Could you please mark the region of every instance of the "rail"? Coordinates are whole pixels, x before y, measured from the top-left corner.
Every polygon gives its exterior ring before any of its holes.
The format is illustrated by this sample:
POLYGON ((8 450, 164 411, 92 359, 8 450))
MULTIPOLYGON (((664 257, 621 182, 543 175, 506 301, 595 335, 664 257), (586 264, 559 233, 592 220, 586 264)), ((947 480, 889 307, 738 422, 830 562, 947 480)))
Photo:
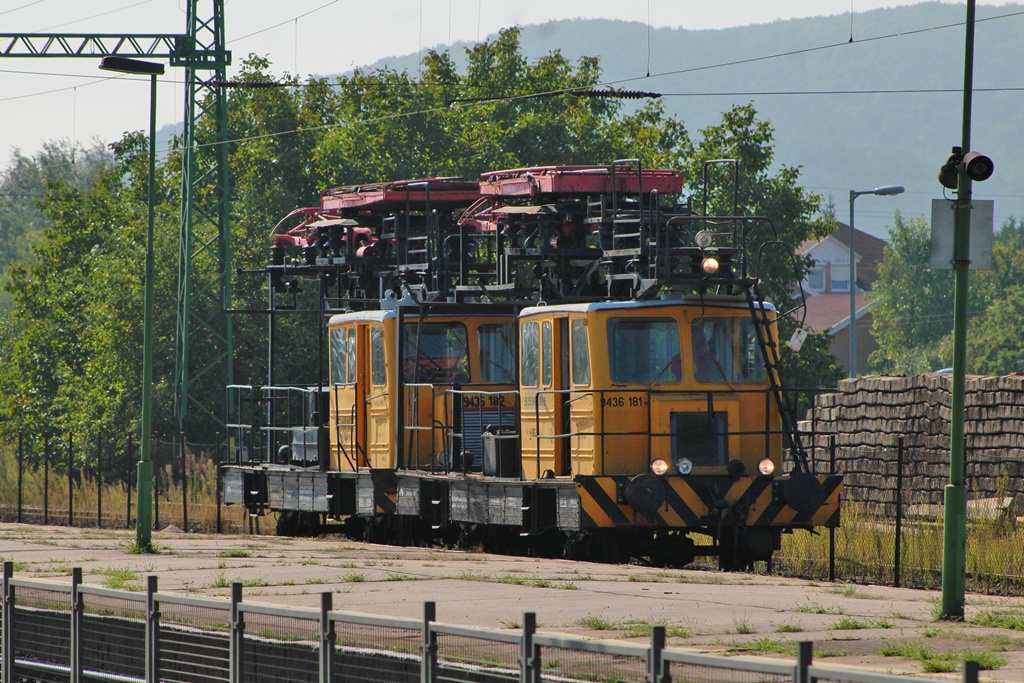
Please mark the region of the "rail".
MULTIPOLYGON (((89 679, 121 683, 152 683, 163 680, 239 683, 258 678, 286 683, 312 681, 331 683, 366 680, 433 683, 528 682, 575 680, 611 680, 641 683, 663 683, 674 680, 746 680, 736 672, 752 674, 759 681, 787 682, 904 683, 904 676, 813 664, 813 643, 799 642, 796 660, 716 656, 667 648, 665 626, 653 626, 648 644, 587 640, 537 632, 535 613, 525 612, 521 629, 497 631, 437 622, 435 602, 425 602, 422 620, 334 611, 332 592, 321 593, 319 609, 242 602, 242 583, 232 583, 229 600, 157 592, 157 576, 147 576, 144 592, 83 585, 81 568, 73 568, 71 584, 15 578, 11 560, 3 563, 2 634, 0 641, 0 683, 34 679, 79 682, 89 679)), ((960 679, 964 683, 978 683, 978 663, 965 661, 960 679)), ((939 683, 937 679, 915 678, 918 683, 939 683)))

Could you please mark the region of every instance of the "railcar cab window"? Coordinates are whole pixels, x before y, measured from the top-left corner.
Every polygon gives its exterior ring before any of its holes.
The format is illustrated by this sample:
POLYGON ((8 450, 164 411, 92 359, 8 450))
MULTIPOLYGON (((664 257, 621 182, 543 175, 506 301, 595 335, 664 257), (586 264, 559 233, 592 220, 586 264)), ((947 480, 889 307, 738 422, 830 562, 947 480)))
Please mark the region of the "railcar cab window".
POLYGON ((403 380, 408 383, 452 384, 457 383, 465 383, 469 381, 469 360, 466 327, 461 323, 452 322, 448 323, 411 323, 403 327, 403 380))
POLYGON ((587 337, 587 329, 584 321, 578 319, 571 322, 572 368, 572 382, 577 385, 590 385, 590 364, 587 337))
POLYGON ((702 318, 692 321, 691 333, 695 375, 698 382, 711 383, 734 382, 741 383, 761 383, 767 378, 753 321, 749 319, 723 318, 702 318))
POLYGON ((539 322, 527 322, 522 325, 521 343, 522 347, 522 366, 521 381, 523 386, 534 387, 538 386, 540 353, 539 346, 539 322))
POLYGON ((514 368, 515 360, 513 348, 514 328, 513 324, 481 324, 478 328, 478 340, 481 370, 480 381, 484 383, 495 383, 508 384, 515 382, 514 368))
POLYGON ((332 383, 336 385, 353 384, 356 380, 356 346, 355 327, 332 329, 331 334, 331 365, 332 383))
POLYGON ((609 318, 607 325, 611 381, 620 384, 637 384, 676 383, 682 379, 678 324, 674 318, 650 319, 631 317, 609 318))
POLYGON ((386 384, 386 373, 385 354, 382 330, 382 326, 376 325, 371 328, 371 378, 374 385, 381 386, 386 384))

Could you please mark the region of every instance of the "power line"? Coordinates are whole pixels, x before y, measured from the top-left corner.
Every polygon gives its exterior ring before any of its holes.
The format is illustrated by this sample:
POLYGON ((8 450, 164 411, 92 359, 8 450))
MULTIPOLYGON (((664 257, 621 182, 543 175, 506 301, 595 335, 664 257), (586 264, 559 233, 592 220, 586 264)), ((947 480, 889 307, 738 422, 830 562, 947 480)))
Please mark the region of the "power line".
MULTIPOLYGON (((753 63, 848 46, 850 42, 840 42, 743 59, 658 73, 647 76, 621 79, 600 84, 607 86, 647 79, 753 63)), ((226 142, 242 142, 297 133, 332 129, 355 123, 367 124, 399 117, 405 117, 436 112, 438 108, 393 115, 377 119, 345 122, 303 129, 297 129, 235 139, 226 142)), ((924 90, 908 89, 891 90, 827 91, 785 91, 756 93, 752 92, 745 95, 792 95, 823 94, 827 95, 850 94, 901 94, 919 92, 954 92, 947 89, 924 90)), ((856 43, 872 42, 963 26, 963 22, 949 24, 877 36, 857 41, 856 43)), ((556 90, 493 98, 489 101, 509 101, 571 93, 576 88, 564 88, 556 90)), ((316 12, 339 1, 331 1, 298 16, 235 39, 228 42, 236 42, 283 25, 316 12)), ((69 90, 78 86, 72 86, 43 92, 3 98, 0 102, 69 90)), ((977 20, 978 23, 1015 17, 1024 15, 1022 11, 977 20)), ((1019 91, 1023 88, 979 88, 978 91, 1019 91)), ((704 96, 738 96, 743 93, 704 93, 704 96)), ((411 83, 402 86, 438 86, 442 84, 411 83)), ((689 93, 672 93, 668 96, 696 96, 689 93)), ((84 85, 92 85, 109 79, 100 79, 84 85)), ((152 1, 143 0, 130 7, 152 1)), ((202 147, 221 143, 208 143, 202 147)))
POLYGON ((242 36, 228 40, 228 44, 234 43, 288 24, 305 17, 338 2, 340 0, 332 0, 320 6, 301 14, 281 22, 242 36))
POLYGON ((109 15, 141 5, 146 4, 154 0, 141 0, 129 5, 88 16, 41 29, 40 32, 49 31, 58 28, 90 20, 96 18, 109 15))
POLYGON ((0 16, 1 15, 9 14, 43 2, 43 0, 33 0, 32 2, 0 12, 0 16))

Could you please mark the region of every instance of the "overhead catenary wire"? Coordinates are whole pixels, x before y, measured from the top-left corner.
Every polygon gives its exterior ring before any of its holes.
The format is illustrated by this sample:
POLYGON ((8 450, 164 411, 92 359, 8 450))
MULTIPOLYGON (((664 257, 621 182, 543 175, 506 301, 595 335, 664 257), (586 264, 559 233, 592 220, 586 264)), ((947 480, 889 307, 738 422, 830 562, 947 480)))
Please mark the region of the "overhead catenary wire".
MULTIPOLYGON (((846 41, 775 53, 742 59, 697 66, 605 82, 601 86, 609 86, 643 80, 753 63, 847 46, 852 43, 846 41)), ((671 93, 662 93, 667 96, 734 96, 823 94, 821 95, 866 93, 879 94, 917 92, 953 92, 945 89, 883 89, 851 91, 836 90, 810 91, 741 92, 671 93)), ((939 30, 961 27, 963 22, 947 24, 876 36, 856 41, 857 43, 872 42, 939 30)), ((332 0, 300 15, 228 41, 230 44, 279 27, 335 4, 339 0, 332 0)), ((0 98, 0 102, 70 90, 72 86, 4 98, 0 98)), ((1024 15, 1024 10, 978 19, 977 23, 1011 18, 1024 15)), ((40 75, 86 77, 79 74, 62 74, 58 73, 11 70, 0 70, 3 73, 20 73, 40 75)), ((411 82, 400 87, 443 87, 445 84, 411 82)), ((975 88, 977 92, 1019 90, 1019 88, 975 88)), ((528 94, 532 96, 551 96, 549 92, 528 94)), ((296 83, 289 87, 304 87, 310 84, 296 83)), ((93 85, 109 79, 100 79, 86 85, 93 85)), ((507 98, 514 99, 516 94, 507 98)))

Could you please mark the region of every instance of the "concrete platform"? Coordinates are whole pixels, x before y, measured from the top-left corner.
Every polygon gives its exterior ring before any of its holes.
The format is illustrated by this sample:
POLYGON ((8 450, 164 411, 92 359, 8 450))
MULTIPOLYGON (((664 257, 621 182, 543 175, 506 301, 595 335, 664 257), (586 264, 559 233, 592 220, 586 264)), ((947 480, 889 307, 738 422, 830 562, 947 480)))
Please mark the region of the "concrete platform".
MULTIPOLYGON (((158 575, 160 591, 226 597, 231 581, 244 582, 244 600, 315 608, 321 592, 332 591, 335 610, 420 618, 424 601, 436 601, 438 621, 494 629, 519 629, 524 611, 536 612, 539 630, 593 638, 645 642, 653 623, 668 625, 670 646, 705 652, 793 658, 792 644, 804 640, 814 641, 816 662, 897 673, 922 674, 922 661, 880 654, 884 645, 911 643, 934 653, 992 653, 1007 660, 1005 665, 981 673, 983 679, 1024 682, 1024 634, 1012 629, 971 625, 972 618, 999 613, 1014 615, 1024 625, 1024 599, 967 595, 967 623, 936 622, 939 592, 868 585, 834 584, 762 575, 691 570, 665 570, 633 565, 608 565, 430 549, 370 545, 334 538, 300 539, 259 536, 208 536, 169 531, 154 533, 157 554, 127 554, 135 532, 3 524, 0 528, 0 558, 15 561, 15 575, 69 583, 71 567, 82 567, 85 583, 141 589, 145 575, 158 575)), ((932 677, 957 678, 957 674, 928 674, 932 677)))

